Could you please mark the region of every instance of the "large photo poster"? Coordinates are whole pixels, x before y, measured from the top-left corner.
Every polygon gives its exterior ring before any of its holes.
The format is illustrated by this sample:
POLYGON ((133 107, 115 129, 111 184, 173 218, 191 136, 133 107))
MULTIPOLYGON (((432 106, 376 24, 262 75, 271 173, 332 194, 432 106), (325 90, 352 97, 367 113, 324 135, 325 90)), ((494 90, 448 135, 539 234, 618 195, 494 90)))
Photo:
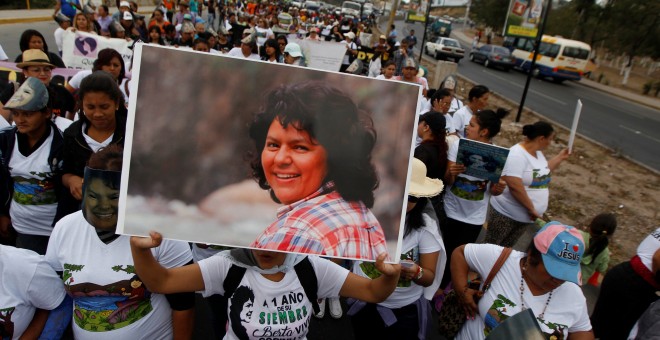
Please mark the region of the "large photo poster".
POLYGON ((303 68, 140 44, 136 46, 133 76, 138 85, 129 106, 121 190, 118 233, 146 236, 150 230, 160 231, 164 237, 199 243, 321 254, 333 257, 374 260, 377 254, 387 250, 391 260, 397 260, 403 231, 407 184, 416 119, 417 101, 421 88, 417 85, 303 68))
POLYGON ((542 14, 544 7, 544 0, 512 0, 505 25, 505 35, 519 37, 534 38, 537 36, 540 23, 542 18, 542 14))

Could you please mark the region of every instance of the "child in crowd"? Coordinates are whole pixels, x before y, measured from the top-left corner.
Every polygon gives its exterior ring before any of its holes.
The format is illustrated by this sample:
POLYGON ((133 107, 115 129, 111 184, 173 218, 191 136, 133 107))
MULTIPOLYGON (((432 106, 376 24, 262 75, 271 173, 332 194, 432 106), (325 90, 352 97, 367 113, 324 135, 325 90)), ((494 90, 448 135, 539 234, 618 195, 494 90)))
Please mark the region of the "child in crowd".
POLYGON ((602 213, 593 218, 588 228, 588 231, 581 231, 585 244, 586 249, 583 257, 581 261, 582 284, 586 284, 595 273, 600 273, 604 274, 608 268, 610 257, 610 252, 608 247, 609 239, 615 231, 617 224, 616 215, 609 213, 602 213))

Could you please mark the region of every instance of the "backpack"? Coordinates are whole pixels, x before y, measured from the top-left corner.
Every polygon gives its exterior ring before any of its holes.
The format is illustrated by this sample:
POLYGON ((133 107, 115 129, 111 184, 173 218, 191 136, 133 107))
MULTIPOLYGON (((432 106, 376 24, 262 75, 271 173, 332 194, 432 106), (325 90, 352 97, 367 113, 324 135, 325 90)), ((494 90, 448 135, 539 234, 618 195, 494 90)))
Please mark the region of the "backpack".
MULTIPOLYGON (((315 313, 319 313, 320 309, 317 296, 318 288, 318 282, 314 270, 307 256, 303 260, 294 266, 295 271, 306 295, 311 303, 315 313)), ((227 298, 231 297, 240 283, 247 269, 233 264, 230 268, 224 281, 223 286, 225 292, 224 296, 227 298)))

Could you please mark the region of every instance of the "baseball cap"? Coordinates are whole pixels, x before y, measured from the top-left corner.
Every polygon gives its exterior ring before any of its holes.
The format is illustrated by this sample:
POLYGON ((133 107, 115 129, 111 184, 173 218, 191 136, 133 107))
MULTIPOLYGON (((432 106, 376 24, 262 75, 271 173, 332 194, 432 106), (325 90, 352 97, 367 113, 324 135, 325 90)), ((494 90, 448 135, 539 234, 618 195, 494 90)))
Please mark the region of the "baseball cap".
POLYGON ((287 53, 293 57, 302 57, 302 53, 301 49, 299 45, 295 43, 289 43, 285 46, 284 53, 287 53))
POLYGON ((132 21, 133 19, 133 17, 131 13, 127 11, 128 12, 124 12, 123 16, 123 20, 128 20, 132 21))
POLYGON ((413 68, 417 69, 417 64, 413 58, 409 57, 405 59, 403 67, 406 68, 413 68))
POLYGON ((354 40, 356 36, 355 35, 353 32, 348 32, 345 36, 352 40, 354 40))
POLYGON ((16 91, 3 107, 6 109, 12 109, 28 111, 39 111, 46 107, 49 97, 47 88, 39 79, 32 77, 28 77, 16 91))
POLYGON ((567 226, 555 221, 552 221, 543 226, 536 234, 534 238, 534 244, 541 254, 546 271, 554 278, 575 283, 581 286, 581 269, 580 262, 585 249, 583 238, 578 230, 571 226, 567 226))
POLYGON ((120 3, 120 7, 129 7, 130 9, 130 3, 127 1, 121 1, 120 3))

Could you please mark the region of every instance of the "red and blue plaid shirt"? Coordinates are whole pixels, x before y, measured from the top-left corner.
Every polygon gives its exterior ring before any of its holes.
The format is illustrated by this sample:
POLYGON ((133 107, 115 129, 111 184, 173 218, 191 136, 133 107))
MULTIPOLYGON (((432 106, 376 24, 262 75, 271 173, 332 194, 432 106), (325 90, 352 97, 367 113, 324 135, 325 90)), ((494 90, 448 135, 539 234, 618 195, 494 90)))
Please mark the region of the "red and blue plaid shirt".
POLYGON ((313 194, 297 202, 278 209, 277 220, 268 227, 250 246, 257 248, 313 254, 355 259, 370 260, 375 260, 379 254, 387 252, 386 243, 383 231, 375 216, 362 202, 349 202, 345 200, 334 189, 334 183, 328 182, 313 194))

